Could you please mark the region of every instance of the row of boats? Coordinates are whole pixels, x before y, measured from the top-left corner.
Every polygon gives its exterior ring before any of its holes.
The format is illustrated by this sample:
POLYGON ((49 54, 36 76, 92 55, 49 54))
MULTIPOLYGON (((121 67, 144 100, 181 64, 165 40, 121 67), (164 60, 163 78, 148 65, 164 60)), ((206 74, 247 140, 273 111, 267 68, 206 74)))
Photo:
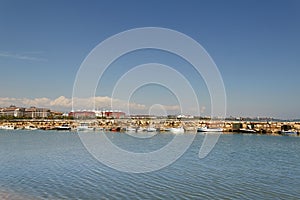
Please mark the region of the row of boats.
MULTIPOLYGON (((1 129, 4 130, 12 130, 16 129, 15 126, 11 125, 3 125, 1 126, 0 127, 0 131, 1 129)), ((35 130, 39 129, 34 126, 30 125, 28 126, 26 126, 22 129, 29 130, 35 130)))
MULTIPOLYGON (((136 133, 141 132, 155 132, 159 131, 170 132, 176 134, 180 134, 185 132, 188 130, 184 129, 181 125, 181 127, 166 128, 162 130, 160 130, 154 127, 126 127, 125 129, 117 128, 113 128, 109 131, 114 131, 119 132, 117 131, 134 132, 136 133)), ((95 127, 90 125, 90 123, 84 122, 78 125, 75 129, 75 130, 80 131, 104 131, 104 128, 100 127, 95 128, 95 127)), ((206 126, 204 127, 199 127, 197 128, 197 132, 223 132, 223 128, 210 128, 206 126)), ((291 136, 295 136, 299 135, 299 132, 290 130, 283 130, 279 133, 282 135, 291 136)), ((67 124, 63 124, 63 125, 53 128, 54 130, 69 131, 73 129, 67 124)), ((246 128, 241 128, 238 132, 245 133, 256 133, 256 130, 252 129, 251 130, 251 126, 246 128)), ((1 125, 0 129, 7 130, 12 130, 17 129, 12 125, 1 125)), ((21 129, 30 130, 37 130, 38 128, 32 125, 29 125, 24 127, 21 129)))
MULTIPOLYGON (((155 132, 160 131, 154 127, 150 127, 146 128, 140 127, 134 128, 136 127, 128 127, 124 130, 127 132, 155 132)), ((176 134, 180 134, 185 132, 185 129, 182 127, 179 127, 175 128, 168 128, 163 130, 166 132, 170 132, 176 134)))
MULTIPOLYGON (((130 132, 155 132, 159 131, 157 128, 153 127, 146 127, 148 128, 140 127, 128 127, 123 131, 130 132)), ((88 123, 84 122, 85 123, 80 123, 76 128, 77 131, 86 131, 105 130, 102 128, 96 128, 92 126, 88 123)), ((162 131, 178 134, 186 132, 184 131, 186 130, 182 127, 174 127, 172 128, 167 128, 162 131)), ((224 131, 220 128, 212 128, 202 127, 197 129, 197 132, 221 132, 224 131)), ((68 124, 63 124, 63 125, 55 127, 54 130, 68 131, 72 129, 68 124)), ((0 129, 9 130, 13 130, 16 128, 12 125, 2 125, 1 127, 0 125, 0 129)), ((30 125, 25 127, 21 129, 30 130, 37 130, 38 128, 34 126, 30 125)), ((121 131, 120 127, 119 129, 113 129, 110 131, 121 131)))
MULTIPOLYGON (((156 131, 170 132, 176 134, 180 134, 185 132, 186 130, 182 127, 178 127, 166 128, 162 130, 156 129, 158 128, 150 127, 146 128, 140 127, 128 127, 124 130, 127 132, 136 132, 134 133, 143 132, 158 132, 156 131)), ((224 131, 220 128, 214 128, 200 127, 202 128, 197 128, 197 132, 221 132, 224 131)))

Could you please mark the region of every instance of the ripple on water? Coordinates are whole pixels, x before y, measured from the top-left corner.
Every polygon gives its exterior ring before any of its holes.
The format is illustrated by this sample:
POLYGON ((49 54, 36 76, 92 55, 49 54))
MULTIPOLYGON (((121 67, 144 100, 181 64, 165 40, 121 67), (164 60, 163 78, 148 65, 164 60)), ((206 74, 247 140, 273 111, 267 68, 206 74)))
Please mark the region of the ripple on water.
MULTIPOLYGON (((199 149, 203 141, 204 135, 197 135, 194 142, 185 154, 174 163, 166 168, 151 173, 139 174, 122 173, 108 167, 95 160, 84 148, 77 134, 66 132, 62 133, 54 132, 0 132, 0 188, 8 188, 0 190, 0 199, 121 199, 190 199, 194 198, 201 199, 263 199, 291 199, 300 197, 300 138, 277 137, 248 135, 222 135, 212 152, 205 159, 199 159, 198 155, 199 149)), ((130 150, 136 148, 140 152, 144 152, 143 145, 148 144, 150 150, 161 147, 172 139, 172 135, 157 135, 154 139, 149 138, 142 144, 136 144, 132 138, 126 138, 121 134, 111 134, 107 133, 116 143, 126 147, 130 150)))

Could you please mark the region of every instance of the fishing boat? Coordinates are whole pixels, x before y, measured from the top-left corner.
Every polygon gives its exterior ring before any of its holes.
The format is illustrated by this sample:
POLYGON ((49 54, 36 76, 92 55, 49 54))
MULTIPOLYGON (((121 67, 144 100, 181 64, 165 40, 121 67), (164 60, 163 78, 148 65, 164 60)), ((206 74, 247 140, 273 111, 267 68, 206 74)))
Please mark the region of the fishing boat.
POLYGON ((145 130, 148 132, 156 132, 157 130, 157 129, 153 127, 149 127, 145 130))
POLYGON ((295 131, 290 130, 284 131, 286 130, 282 130, 281 133, 282 135, 289 136, 295 136, 299 135, 299 133, 295 131))
POLYGON ((176 128, 171 128, 168 130, 172 133, 177 134, 181 134, 185 132, 183 131, 185 131, 183 127, 180 127, 176 128))
POLYGON ((136 132, 138 130, 136 128, 132 127, 126 127, 125 131, 128 132, 136 132))
POLYGON ((7 130, 13 130, 16 128, 12 125, 2 125, 1 127, 0 125, 0 129, 7 130))
POLYGON ((201 127, 197 128, 197 132, 221 132, 224 130, 221 128, 209 128, 205 126, 206 127, 201 127))
POLYGON ((90 126, 90 124, 85 122, 81 122, 79 126, 77 126, 77 131, 93 131, 96 129, 94 127, 90 126))
POLYGON ((242 128, 238 130, 242 133, 256 133, 256 130, 252 129, 244 128, 242 128))
POLYGON ((146 132, 147 130, 147 129, 142 127, 138 127, 136 130, 136 132, 146 132))
POLYGON ((38 128, 32 125, 29 125, 24 127, 26 130, 37 130, 38 128))
POLYGON ((61 130, 68 131, 66 130, 71 130, 71 127, 67 124, 63 124, 63 125, 55 127, 55 129, 60 131, 61 130))
POLYGON ((247 128, 242 128, 238 130, 242 133, 256 133, 256 129, 255 131, 251 125, 247 125, 247 128))

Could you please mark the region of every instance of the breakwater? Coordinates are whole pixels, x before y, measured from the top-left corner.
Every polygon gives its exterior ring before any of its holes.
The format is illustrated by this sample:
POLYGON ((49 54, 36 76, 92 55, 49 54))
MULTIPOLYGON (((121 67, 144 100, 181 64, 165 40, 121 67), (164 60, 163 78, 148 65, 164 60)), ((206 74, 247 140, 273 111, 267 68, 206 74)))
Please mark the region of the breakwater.
POLYGON ((248 121, 230 121, 208 120, 202 120, 190 119, 186 120, 170 119, 127 119, 106 119, 72 120, 63 119, 63 120, 34 119, 20 120, 4 120, 0 121, 0 127, 13 127, 13 129, 27 129, 34 128, 44 130, 51 130, 55 129, 60 126, 67 124, 70 128, 75 130, 79 125, 82 121, 89 123, 90 126, 96 129, 100 129, 110 131, 122 131, 129 127, 140 127, 144 128, 151 127, 156 128, 157 130, 162 132, 170 128, 175 127, 183 127, 187 131, 191 132, 196 131, 198 127, 222 128, 224 133, 236 132, 240 132, 247 131, 259 134, 279 134, 282 130, 300 132, 300 122, 258 121, 260 122, 248 121))

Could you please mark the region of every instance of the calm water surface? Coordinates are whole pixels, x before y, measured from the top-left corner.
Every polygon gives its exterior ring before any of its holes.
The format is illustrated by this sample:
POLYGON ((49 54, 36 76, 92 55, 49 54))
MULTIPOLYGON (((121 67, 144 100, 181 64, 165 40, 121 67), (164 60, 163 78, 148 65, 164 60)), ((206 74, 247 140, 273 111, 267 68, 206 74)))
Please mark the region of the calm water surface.
MULTIPOLYGON (((147 199, 264 199, 300 199, 300 137, 284 137, 249 135, 222 135, 212 152, 204 159, 198 159, 199 149, 204 137, 201 133, 197 135, 194 142, 185 154, 173 164, 159 171, 141 174, 122 173, 112 169, 98 162, 84 148, 77 134, 72 132, 40 131, 0 131, 0 199, 147 199)), ((174 137, 170 134, 159 134, 150 139, 138 139, 119 133, 106 133, 111 140, 122 148, 139 152, 151 151, 161 147, 170 141, 174 137)))

